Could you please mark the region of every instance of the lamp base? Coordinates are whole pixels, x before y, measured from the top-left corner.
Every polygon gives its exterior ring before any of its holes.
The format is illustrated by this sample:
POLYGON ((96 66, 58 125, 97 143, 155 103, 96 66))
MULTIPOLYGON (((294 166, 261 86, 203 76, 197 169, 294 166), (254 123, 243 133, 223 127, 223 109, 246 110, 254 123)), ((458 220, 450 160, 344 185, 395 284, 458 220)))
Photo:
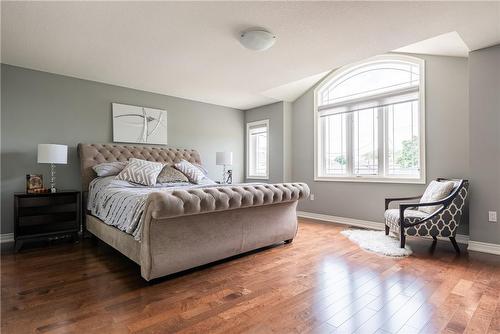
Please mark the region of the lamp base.
POLYGON ((226 182, 225 183, 226 169, 226 165, 223 165, 223 170, 221 184, 225 184, 226 182))
POLYGON ((55 193, 57 192, 56 185, 56 175, 55 164, 52 163, 50 167, 51 176, 50 185, 50 191, 51 193, 55 193))

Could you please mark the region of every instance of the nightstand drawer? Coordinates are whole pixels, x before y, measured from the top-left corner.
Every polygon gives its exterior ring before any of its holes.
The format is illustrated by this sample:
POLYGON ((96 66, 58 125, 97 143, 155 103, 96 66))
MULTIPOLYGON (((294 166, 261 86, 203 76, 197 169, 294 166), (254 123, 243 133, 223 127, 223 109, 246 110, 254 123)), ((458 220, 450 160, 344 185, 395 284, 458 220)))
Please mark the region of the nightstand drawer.
POLYGON ((22 237, 26 238, 35 235, 40 235, 46 233, 53 233, 57 232, 70 231, 67 233, 74 233, 77 226, 76 221, 69 225, 68 222, 56 222, 49 224, 41 225, 23 226, 19 226, 18 229, 19 234, 18 237, 22 237))
POLYGON ((47 206, 51 206, 67 204, 76 202, 76 194, 72 194, 70 195, 58 196, 54 196, 26 197, 19 198, 18 204, 19 208, 30 208, 47 206))
POLYGON ((49 224, 67 222, 76 223, 77 217, 77 212, 59 212, 57 213, 46 214, 40 215, 35 215, 19 217, 19 226, 22 227, 37 225, 49 224))
POLYGON ((76 214, 79 208, 77 203, 73 199, 73 203, 62 204, 50 206, 49 205, 43 206, 25 207, 19 208, 18 216, 21 217, 30 216, 34 216, 53 213, 69 212, 73 212, 76 214))

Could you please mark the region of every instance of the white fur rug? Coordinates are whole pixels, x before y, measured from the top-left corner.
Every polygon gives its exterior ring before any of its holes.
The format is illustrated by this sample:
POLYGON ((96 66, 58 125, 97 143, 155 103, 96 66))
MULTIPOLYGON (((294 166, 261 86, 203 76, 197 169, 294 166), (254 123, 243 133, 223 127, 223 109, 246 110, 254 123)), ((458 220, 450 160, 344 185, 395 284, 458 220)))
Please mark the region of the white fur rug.
POLYGON ((392 257, 402 257, 412 255, 412 249, 407 245, 403 248, 400 248, 400 244, 399 239, 391 236, 386 236, 384 231, 359 230, 355 229, 351 230, 347 230, 340 232, 344 235, 364 249, 381 255, 392 257))

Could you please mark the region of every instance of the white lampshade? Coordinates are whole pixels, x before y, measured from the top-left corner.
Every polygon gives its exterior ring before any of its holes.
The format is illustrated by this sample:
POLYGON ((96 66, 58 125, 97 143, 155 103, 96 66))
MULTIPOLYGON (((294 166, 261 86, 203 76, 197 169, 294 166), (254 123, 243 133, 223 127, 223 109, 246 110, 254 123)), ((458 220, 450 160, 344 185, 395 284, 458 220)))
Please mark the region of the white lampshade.
POLYGON ((232 165, 233 159, 233 153, 231 152, 216 152, 216 165, 232 165))
POLYGON ((68 149, 67 145, 51 144, 38 144, 38 160, 37 158, 38 163, 44 163, 63 164, 67 164, 67 149, 68 149))

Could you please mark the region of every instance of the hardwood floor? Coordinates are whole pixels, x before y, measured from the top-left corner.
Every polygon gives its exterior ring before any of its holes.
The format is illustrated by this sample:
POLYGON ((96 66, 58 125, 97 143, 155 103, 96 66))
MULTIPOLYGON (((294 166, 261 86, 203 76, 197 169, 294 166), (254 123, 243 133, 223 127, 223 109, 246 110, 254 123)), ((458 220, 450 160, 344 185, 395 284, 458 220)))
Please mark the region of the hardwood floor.
POLYGON ((500 333, 500 256, 469 253, 462 246, 462 255, 457 257, 450 242, 439 241, 433 254, 430 240, 412 239, 408 241, 416 254, 408 258, 396 259, 382 257, 363 251, 340 234, 345 226, 318 223, 301 219, 298 236, 291 244, 274 247, 147 284, 140 276, 138 266, 104 244, 95 245, 89 240, 76 244, 60 244, 47 247, 27 249, 17 254, 4 254, 1 258, 1 333, 244 333, 500 333))

